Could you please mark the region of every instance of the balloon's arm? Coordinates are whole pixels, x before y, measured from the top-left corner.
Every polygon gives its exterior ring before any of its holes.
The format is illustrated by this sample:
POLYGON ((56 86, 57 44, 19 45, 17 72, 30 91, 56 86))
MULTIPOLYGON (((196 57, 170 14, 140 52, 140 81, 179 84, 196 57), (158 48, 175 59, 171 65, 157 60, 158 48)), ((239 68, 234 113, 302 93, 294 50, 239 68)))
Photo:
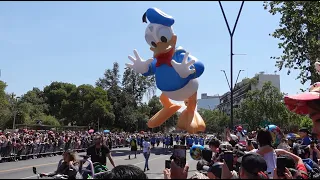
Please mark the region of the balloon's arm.
MULTIPOLYGON (((203 74, 204 70, 204 64, 201 62, 195 57, 191 55, 189 55, 188 60, 189 61, 193 59, 194 61, 195 59, 195 63, 191 65, 190 69, 194 69, 196 70, 195 73, 191 74, 187 77, 189 80, 198 78, 199 77, 203 74)), ((185 53, 181 53, 181 55, 180 53, 177 59, 177 62, 181 63, 184 57, 185 53)))
POLYGON ((141 75, 146 76, 150 76, 155 74, 156 70, 156 60, 154 57, 154 59, 149 65, 148 72, 147 72, 141 75))

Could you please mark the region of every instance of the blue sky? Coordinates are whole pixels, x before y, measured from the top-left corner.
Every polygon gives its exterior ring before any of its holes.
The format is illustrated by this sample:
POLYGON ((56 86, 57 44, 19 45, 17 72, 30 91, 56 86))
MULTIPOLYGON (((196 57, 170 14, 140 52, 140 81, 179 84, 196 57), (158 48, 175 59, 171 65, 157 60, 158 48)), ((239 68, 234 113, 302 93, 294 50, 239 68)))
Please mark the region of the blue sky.
MULTIPOLYGON (((144 12, 150 7, 156 7, 175 18, 174 30, 178 37, 178 43, 205 64, 206 69, 203 75, 199 78, 200 84, 198 96, 202 93, 215 94, 222 94, 229 90, 224 75, 220 70, 226 70, 228 77, 230 70, 230 38, 218 2, 119 2, 49 2, 0 2, 0 68, 2 72, 1 80, 8 82, 7 92, 13 92, 20 96, 34 87, 42 88, 54 81, 60 81, 72 83, 77 85, 86 84, 94 84, 97 79, 103 76, 104 70, 112 67, 113 62, 117 61, 120 65, 122 74, 126 62, 130 62, 126 57, 133 54, 133 49, 137 49, 140 55, 146 59, 152 55, 144 38, 144 32, 147 24, 143 24, 141 18, 144 12)), ((275 63, 270 57, 282 53, 277 47, 278 40, 268 36, 278 25, 280 16, 273 16, 263 9, 262 2, 245 2, 234 38, 234 53, 248 54, 244 56, 234 56, 234 80, 239 69, 244 69, 239 79, 254 76, 256 72, 264 71, 271 74, 276 70, 275 63)), ((300 84, 299 80, 294 80, 299 72, 294 72, 288 76, 285 71, 281 71, 281 91, 291 94, 298 93, 299 89, 307 87, 300 84)), ((232 27, 236 18, 241 2, 223 2, 227 18, 232 27)))

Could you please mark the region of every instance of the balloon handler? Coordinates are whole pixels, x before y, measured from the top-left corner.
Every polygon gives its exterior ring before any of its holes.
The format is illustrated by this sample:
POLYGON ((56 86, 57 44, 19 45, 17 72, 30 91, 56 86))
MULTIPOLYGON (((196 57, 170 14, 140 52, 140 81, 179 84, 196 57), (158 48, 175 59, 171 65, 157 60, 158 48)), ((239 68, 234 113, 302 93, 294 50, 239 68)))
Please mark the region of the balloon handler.
POLYGON ((183 101, 187 107, 181 114, 178 120, 177 125, 178 128, 193 133, 201 132, 205 131, 205 124, 202 118, 196 110, 197 100, 197 92, 199 84, 197 78, 201 76, 204 71, 204 65, 194 57, 192 56, 181 47, 176 47, 177 37, 174 33, 172 27, 174 23, 174 19, 157 8, 149 8, 144 14, 142 18, 143 22, 147 23, 147 18, 150 22, 145 31, 145 39, 153 53, 153 58, 146 60, 141 58, 136 50, 134 50, 135 58, 128 56, 128 57, 132 62, 132 64, 125 63, 127 67, 131 68, 138 73, 148 76, 155 75, 156 83, 157 88, 162 91, 160 98, 163 108, 150 119, 147 124, 149 128, 154 128, 159 126, 163 123, 180 109, 181 105, 172 103, 170 100, 183 101))

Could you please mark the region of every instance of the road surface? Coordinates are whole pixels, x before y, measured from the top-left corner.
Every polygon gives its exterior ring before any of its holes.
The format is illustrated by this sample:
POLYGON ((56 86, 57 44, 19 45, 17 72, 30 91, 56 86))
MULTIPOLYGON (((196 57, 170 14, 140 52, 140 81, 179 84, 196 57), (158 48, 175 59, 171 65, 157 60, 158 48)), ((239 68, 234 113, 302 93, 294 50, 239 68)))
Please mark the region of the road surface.
MULTIPOLYGON (((58 163, 62 156, 58 156, 48 157, 36 159, 23 160, 16 162, 8 162, 0 163, 0 179, 35 179, 36 177, 32 171, 32 167, 37 167, 38 172, 48 173, 56 170, 58 163)), ((168 150, 164 149, 161 144, 158 148, 152 149, 151 154, 149 160, 149 166, 150 170, 145 172, 150 179, 163 179, 163 170, 165 166, 165 160, 169 160, 172 153, 168 150)), ((145 161, 142 153, 137 154, 137 158, 134 158, 134 154, 129 161, 128 154, 131 150, 127 147, 128 148, 116 148, 111 151, 114 160, 116 165, 123 165, 130 164, 135 165, 139 167, 143 170, 145 161)), ((189 170, 189 177, 195 173, 196 169, 196 165, 197 161, 191 159, 189 154, 189 150, 187 150, 187 161, 190 167, 189 170)), ((111 170, 111 165, 108 161, 107 165, 111 170)), ((79 154, 84 154, 83 152, 79 154)))

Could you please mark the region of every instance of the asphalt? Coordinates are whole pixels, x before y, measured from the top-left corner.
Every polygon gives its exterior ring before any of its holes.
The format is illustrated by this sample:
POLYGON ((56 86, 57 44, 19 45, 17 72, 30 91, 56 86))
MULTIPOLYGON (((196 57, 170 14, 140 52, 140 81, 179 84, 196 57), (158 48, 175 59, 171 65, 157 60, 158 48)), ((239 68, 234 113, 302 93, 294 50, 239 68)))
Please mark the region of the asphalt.
MULTIPOLYGON (((59 160, 63 157, 59 156, 48 157, 36 159, 23 160, 15 162, 10 162, 0 163, 0 179, 36 179, 36 177, 32 171, 32 167, 37 167, 38 172, 47 173, 56 170, 59 160)), ((147 173, 149 179, 164 179, 163 175, 163 171, 165 167, 165 160, 168 160, 172 154, 171 151, 164 149, 161 144, 159 147, 152 149, 151 154, 149 160, 149 166, 150 170, 145 172, 147 173)), ((142 153, 138 154, 136 159, 133 154, 129 161, 128 156, 129 152, 130 154, 130 150, 127 146, 127 148, 118 148, 112 149, 111 153, 113 157, 114 161, 116 165, 124 165, 131 164, 139 167, 143 170, 145 161, 142 153)), ((197 161, 191 159, 189 154, 189 150, 187 150, 187 162, 189 165, 189 177, 196 172, 196 165, 197 161)), ((109 161, 107 164, 108 168, 113 168, 109 161)), ((83 152, 79 154, 84 154, 83 152)))

